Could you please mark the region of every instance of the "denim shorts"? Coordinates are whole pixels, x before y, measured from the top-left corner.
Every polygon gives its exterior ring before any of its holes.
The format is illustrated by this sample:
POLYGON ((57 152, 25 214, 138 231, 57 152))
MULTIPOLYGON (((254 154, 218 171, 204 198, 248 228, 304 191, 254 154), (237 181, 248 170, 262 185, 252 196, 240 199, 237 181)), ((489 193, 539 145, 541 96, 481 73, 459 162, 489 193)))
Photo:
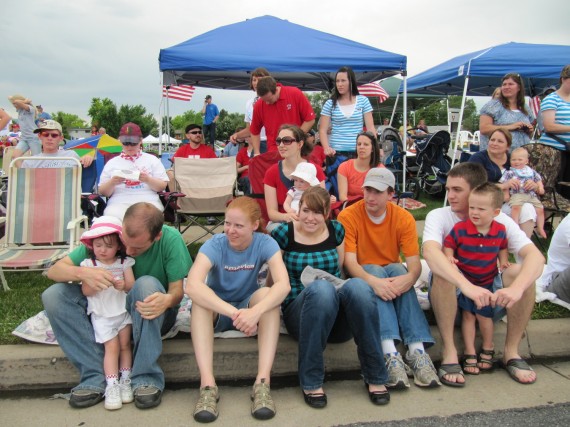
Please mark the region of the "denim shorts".
MULTIPOLYGON (((233 324, 233 320, 229 317, 219 314, 218 314, 217 318, 214 322, 214 333, 229 331, 230 330, 236 330, 233 324)), ((253 294, 240 302, 227 302, 237 309, 249 308, 249 302, 253 294)))

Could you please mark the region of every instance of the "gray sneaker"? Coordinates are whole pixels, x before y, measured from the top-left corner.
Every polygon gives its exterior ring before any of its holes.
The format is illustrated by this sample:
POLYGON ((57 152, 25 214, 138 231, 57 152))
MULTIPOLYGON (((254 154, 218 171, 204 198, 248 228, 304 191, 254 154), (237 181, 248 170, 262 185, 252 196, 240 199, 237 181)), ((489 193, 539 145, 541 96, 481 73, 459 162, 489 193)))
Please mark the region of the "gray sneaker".
POLYGON ((326 280, 333 284, 338 291, 347 281, 339 278, 325 271, 311 267, 312 266, 307 265, 303 271, 300 278, 302 284, 307 287, 315 281, 320 279, 321 280, 326 280))
POLYGON ((251 398, 252 402, 251 411, 253 417, 260 420, 265 420, 273 418, 276 414, 275 405, 270 393, 270 386, 262 378, 261 383, 253 385, 253 392, 251 398))
POLYGON ((432 388, 441 386, 436 370, 428 354, 419 350, 415 350, 412 354, 408 351, 405 356, 406 362, 412 369, 415 384, 420 387, 432 388))
POLYGON ((217 407, 217 404, 219 400, 218 387, 216 386, 206 386, 200 389, 200 393, 199 400, 197 401, 193 415, 196 422, 207 423, 215 421, 219 414, 217 407))
POLYGON ((385 384, 387 388, 392 389, 405 389, 410 387, 410 385, 406 371, 404 362, 400 353, 392 353, 384 356, 386 365, 388 372, 388 382, 385 384))

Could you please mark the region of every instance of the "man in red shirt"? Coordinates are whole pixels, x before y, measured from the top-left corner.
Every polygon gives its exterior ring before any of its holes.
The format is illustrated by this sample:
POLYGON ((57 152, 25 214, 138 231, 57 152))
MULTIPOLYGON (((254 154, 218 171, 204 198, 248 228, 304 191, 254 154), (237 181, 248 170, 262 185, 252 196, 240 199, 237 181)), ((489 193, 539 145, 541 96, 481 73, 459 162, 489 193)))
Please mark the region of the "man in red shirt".
POLYGON ((260 136, 261 129, 265 127, 267 138, 267 151, 276 151, 277 147, 275 142, 280 126, 284 124, 294 124, 298 126, 306 133, 310 130, 315 121, 315 114, 309 101, 305 95, 298 89, 294 87, 284 86, 277 83, 272 76, 258 78, 257 93, 260 99, 254 104, 253 116, 250 128, 251 136, 250 143, 252 144, 255 155, 259 154, 260 136))
MULTIPOLYGON (((177 157, 182 158, 190 158, 194 159, 203 158, 217 158, 217 157, 213 149, 209 146, 202 143, 202 129, 200 125, 194 124, 189 124, 185 130, 186 138, 188 139, 189 143, 182 146, 176 151, 172 158, 173 159, 177 157)), ((174 177, 174 173, 172 169, 168 169, 167 173, 170 179, 171 183, 173 183, 174 177)))

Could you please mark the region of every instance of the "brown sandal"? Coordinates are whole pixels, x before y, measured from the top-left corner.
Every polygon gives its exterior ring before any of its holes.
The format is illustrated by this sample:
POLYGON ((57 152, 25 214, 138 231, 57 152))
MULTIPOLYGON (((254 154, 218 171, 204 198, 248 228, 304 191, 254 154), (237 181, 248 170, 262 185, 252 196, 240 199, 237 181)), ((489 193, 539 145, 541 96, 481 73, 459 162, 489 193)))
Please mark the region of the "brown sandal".
POLYGON ((488 350, 482 348, 479 353, 478 366, 480 372, 489 372, 494 370, 494 366, 495 360, 494 358, 495 354, 495 350, 488 350), (482 356, 488 356, 491 358, 485 358, 482 356))

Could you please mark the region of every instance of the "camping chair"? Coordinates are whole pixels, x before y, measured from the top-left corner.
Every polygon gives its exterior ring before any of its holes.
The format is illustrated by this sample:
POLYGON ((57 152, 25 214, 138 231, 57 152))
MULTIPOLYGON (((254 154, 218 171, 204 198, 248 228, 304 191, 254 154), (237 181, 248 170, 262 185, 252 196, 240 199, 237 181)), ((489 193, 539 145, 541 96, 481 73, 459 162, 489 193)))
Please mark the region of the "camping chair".
MULTIPOLYGON (((524 147, 529 153, 529 166, 536 170, 542 177, 545 193, 540 199, 544 207, 545 215, 545 228, 551 232, 554 230, 554 220, 556 216, 565 217, 570 211, 570 201, 561 195, 557 190, 558 179, 561 168, 561 159, 562 153, 558 150, 540 143, 526 144, 524 147)), ((543 245, 540 241, 537 236, 538 244, 543 245)))
MULTIPOLYGON (((21 169, 15 167, 16 159, 10 163, 6 223, 6 235, 0 247, 0 277, 4 290, 10 290, 4 275, 5 270, 20 271, 42 271, 71 251, 79 243, 81 222, 87 228, 87 218, 81 214, 80 204, 82 167, 75 158, 60 158, 77 162, 77 167, 67 168, 33 168, 21 169)), ((42 157, 23 157, 18 160, 42 160, 42 157)))
POLYGON ((260 206, 263 218, 267 224, 269 221, 264 195, 264 179, 266 171, 274 164, 281 160, 282 158, 278 151, 270 151, 254 157, 250 161, 248 170, 248 174, 250 182, 251 190, 249 197, 254 198, 260 206))
POLYGON ((225 211, 227 203, 233 198, 237 180, 237 165, 234 157, 226 158, 202 159, 174 158, 174 176, 176 191, 185 195, 177 199, 177 207, 174 213, 175 225, 182 234, 192 226, 200 227, 204 232, 198 237, 193 238, 188 244, 198 241, 209 234, 214 235, 216 229, 223 224, 225 211), (214 224, 203 224, 197 219, 221 216, 221 219, 217 218, 214 224), (190 222, 182 229, 182 223, 185 218, 190 222))

